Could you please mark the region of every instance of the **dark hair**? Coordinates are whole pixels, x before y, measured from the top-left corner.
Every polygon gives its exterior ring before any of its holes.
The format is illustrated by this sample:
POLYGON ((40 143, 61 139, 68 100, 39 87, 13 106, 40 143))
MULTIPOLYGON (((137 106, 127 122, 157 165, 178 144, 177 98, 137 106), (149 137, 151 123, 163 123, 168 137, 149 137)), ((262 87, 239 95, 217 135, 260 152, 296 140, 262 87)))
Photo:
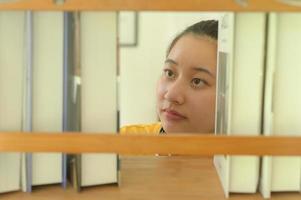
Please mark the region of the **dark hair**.
POLYGON ((175 37, 169 46, 167 50, 167 55, 168 55, 173 47, 180 38, 188 34, 192 34, 198 36, 206 36, 215 40, 219 39, 218 38, 218 21, 216 20, 205 20, 194 24, 188 27, 183 31, 175 37))

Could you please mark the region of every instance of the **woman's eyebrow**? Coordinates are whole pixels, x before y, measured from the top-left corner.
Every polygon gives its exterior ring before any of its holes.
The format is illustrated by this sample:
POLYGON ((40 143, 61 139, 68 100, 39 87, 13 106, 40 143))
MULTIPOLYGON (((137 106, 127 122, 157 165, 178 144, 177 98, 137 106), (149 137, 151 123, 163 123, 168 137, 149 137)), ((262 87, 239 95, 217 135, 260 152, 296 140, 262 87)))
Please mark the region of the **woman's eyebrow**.
POLYGON ((171 59, 167 59, 166 58, 165 63, 175 64, 173 65, 177 65, 179 64, 175 61, 171 59))
POLYGON ((196 67, 194 68, 193 69, 193 70, 201 72, 204 72, 213 77, 215 76, 207 69, 203 67, 196 67))
MULTIPOLYGON (((215 77, 209 70, 204 67, 196 67, 192 68, 193 70, 206 73, 212 77, 215 77)), ((177 62, 173 60, 168 58, 168 59, 165 60, 165 64, 166 63, 172 64, 177 66, 178 64, 177 62)))

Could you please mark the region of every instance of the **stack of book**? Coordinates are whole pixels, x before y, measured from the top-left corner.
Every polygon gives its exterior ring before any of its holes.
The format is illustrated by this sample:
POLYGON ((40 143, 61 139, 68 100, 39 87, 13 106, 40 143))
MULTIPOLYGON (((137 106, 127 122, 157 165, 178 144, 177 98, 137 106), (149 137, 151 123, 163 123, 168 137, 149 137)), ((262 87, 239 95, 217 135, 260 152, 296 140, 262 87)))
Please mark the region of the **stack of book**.
MULTIPOLYGON (((67 131, 100 132, 117 133, 117 89, 116 85, 117 53, 117 12, 85 12, 79 13, 6 11, 8 12, 0 12, 0 25, 1 29, 0 36, 0 126, 0 131, 24 131, 24 135, 30 132, 59 132, 63 134, 67 131)), ((21 190, 29 192, 38 185, 61 184, 66 187, 68 170, 71 178, 77 188, 87 186, 111 183, 117 183, 118 177, 118 157, 114 154, 89 154, 70 156, 60 153, 35 153, 31 154, 13 153, 0 153, 0 193, 21 190), (70 160, 70 168, 67 167, 67 160, 70 160), (74 158, 81 158, 75 162, 74 162, 74 158)))
MULTIPOLYGON (((297 36, 301 34, 300 21, 301 15, 294 13, 225 13, 219 23, 218 62, 218 78, 216 122, 216 134, 241 135, 300 135, 301 127, 299 123, 301 116, 301 93, 296 87, 301 83, 298 77, 301 73, 300 58, 298 54, 301 49, 301 39, 297 36)), ((230 193, 254 193, 260 190, 264 198, 270 198, 271 192, 292 191, 300 191, 301 179, 301 161, 299 157, 279 157, 233 156, 221 155, 215 157, 215 164, 227 198, 230 193)))

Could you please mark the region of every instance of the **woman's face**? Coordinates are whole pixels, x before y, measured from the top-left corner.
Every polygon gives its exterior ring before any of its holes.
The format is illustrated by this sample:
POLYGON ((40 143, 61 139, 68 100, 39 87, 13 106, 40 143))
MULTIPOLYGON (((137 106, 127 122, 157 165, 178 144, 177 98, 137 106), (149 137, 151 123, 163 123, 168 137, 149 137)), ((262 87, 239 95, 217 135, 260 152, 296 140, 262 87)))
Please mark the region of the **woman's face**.
POLYGON ((164 65, 162 74, 158 82, 157 89, 157 111, 164 129, 167 133, 180 132, 197 132, 208 133, 214 131, 215 113, 216 81, 217 47, 216 41, 206 36, 197 36, 189 34, 180 38, 173 47, 167 57, 164 65))

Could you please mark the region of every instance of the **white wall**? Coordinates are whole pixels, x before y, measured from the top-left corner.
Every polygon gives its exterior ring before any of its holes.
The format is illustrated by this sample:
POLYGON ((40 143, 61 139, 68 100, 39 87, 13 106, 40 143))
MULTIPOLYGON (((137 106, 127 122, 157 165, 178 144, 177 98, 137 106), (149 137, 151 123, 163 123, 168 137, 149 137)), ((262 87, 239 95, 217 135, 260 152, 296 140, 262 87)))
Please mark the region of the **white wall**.
POLYGON ((220 13, 190 12, 139 12, 138 39, 138 45, 135 47, 121 47, 120 52, 120 91, 119 95, 120 115, 120 126, 131 124, 148 123, 152 123, 157 121, 157 117, 155 109, 156 104, 155 93, 156 83, 161 73, 164 62, 166 50, 169 44, 174 37, 188 26, 199 21, 207 19, 218 19, 220 13))

